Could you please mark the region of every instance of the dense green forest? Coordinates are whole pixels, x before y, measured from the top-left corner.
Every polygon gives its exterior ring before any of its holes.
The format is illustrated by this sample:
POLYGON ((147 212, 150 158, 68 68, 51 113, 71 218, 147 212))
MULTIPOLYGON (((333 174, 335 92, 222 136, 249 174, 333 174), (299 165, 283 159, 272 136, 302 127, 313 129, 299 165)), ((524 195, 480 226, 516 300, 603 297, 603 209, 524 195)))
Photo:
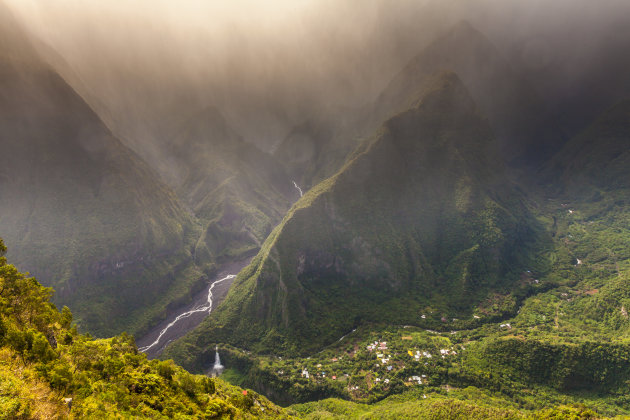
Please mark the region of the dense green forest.
MULTIPOLYGON (((138 352, 132 337, 126 334, 107 339, 97 339, 78 333, 72 323, 72 314, 66 306, 60 312, 50 301, 52 289, 41 286, 36 280, 21 273, 1 255, 0 260, 0 407, 1 418, 14 419, 94 418, 327 418, 430 418, 434 419, 495 418, 534 419, 559 418, 596 419, 595 412, 570 400, 549 396, 547 402, 558 407, 532 411, 524 410, 507 398, 506 393, 485 391, 471 386, 462 389, 438 387, 436 378, 447 373, 442 362, 426 370, 442 365, 441 370, 431 375, 432 386, 411 390, 383 399, 388 393, 386 387, 375 386, 371 389, 358 391, 376 397, 365 399, 379 402, 371 405, 332 398, 313 403, 299 404, 283 409, 256 392, 228 384, 224 380, 203 375, 192 375, 169 360, 148 360, 144 354, 138 352)), ((461 341, 444 338, 427 340, 426 333, 405 331, 415 340, 410 345, 432 350, 449 343, 456 346, 461 341)), ((237 366, 246 367, 248 356, 236 350, 222 349, 233 369, 224 376, 238 382, 237 366)), ((361 370, 363 364, 372 365, 362 350, 361 355, 349 364, 344 362, 330 370, 330 374, 361 370)), ((321 396, 339 396, 348 399, 341 381, 318 385, 321 396)), ((289 367, 294 361, 267 361, 267 370, 282 368, 290 375, 289 367)), ((389 340, 392 351, 399 345, 394 338, 399 332, 382 330, 379 336, 389 340)), ((372 340, 372 334, 366 329, 356 334, 349 348, 353 348, 356 338, 372 340)), ((332 354, 347 351, 345 344, 320 355, 322 362, 332 354)), ((314 392, 297 379, 290 387, 292 393, 303 386, 306 392, 314 392)), ((273 387, 272 376, 261 377, 267 385, 273 387)), ((7 252, 4 243, 0 240, 0 254, 7 252)), ((307 362, 315 373, 314 360, 307 362)), ((358 381, 353 375, 344 381, 358 381)), ((401 377, 402 372, 396 372, 395 377, 401 377)))
POLYGON ((285 411, 255 392, 244 390, 204 375, 192 375, 170 361, 148 360, 145 354, 139 353, 132 337, 124 333, 110 339, 95 339, 88 335, 79 334, 72 322, 72 314, 66 306, 60 311, 49 301, 53 291, 40 285, 36 279, 24 275, 6 261, 4 243, 0 239, 0 417, 10 419, 98 418, 288 418, 285 411))

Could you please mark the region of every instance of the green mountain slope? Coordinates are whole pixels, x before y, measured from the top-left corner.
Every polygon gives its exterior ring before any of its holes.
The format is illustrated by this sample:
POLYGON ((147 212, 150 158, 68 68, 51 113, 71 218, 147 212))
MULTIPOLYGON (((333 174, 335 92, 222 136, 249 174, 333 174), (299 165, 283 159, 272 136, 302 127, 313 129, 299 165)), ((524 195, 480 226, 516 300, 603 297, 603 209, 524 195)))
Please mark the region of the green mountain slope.
POLYGON ((231 128, 218 110, 211 107, 187 121, 178 136, 174 137, 166 148, 169 159, 166 166, 172 171, 166 176, 178 194, 202 222, 204 231, 196 247, 196 255, 206 255, 214 259, 236 258, 255 253, 272 229, 282 218, 289 206, 291 198, 295 199, 296 193, 289 176, 285 173, 282 165, 272 157, 246 142, 231 128))
POLYGON ((492 293, 506 293, 518 287, 518 275, 530 262, 531 247, 539 238, 519 195, 513 192, 495 152, 494 138, 488 124, 477 114, 474 104, 458 78, 453 73, 443 73, 433 78, 412 108, 390 119, 376 135, 355 152, 354 157, 333 177, 317 185, 297 203, 270 236, 253 263, 240 274, 223 305, 185 340, 175 344, 168 353, 187 363, 192 362, 189 358, 212 342, 225 342, 260 351, 304 353, 332 342, 363 322, 381 322, 401 324, 441 325, 440 319, 468 315, 492 293))
POLYGON ((22 419, 85 418, 288 418, 284 411, 253 391, 248 392, 216 379, 190 374, 170 361, 148 361, 145 355, 138 352, 132 337, 125 334, 112 338, 96 340, 78 333, 72 324, 72 315, 66 306, 60 313, 49 300, 53 289, 43 287, 33 278, 26 277, 6 261, 4 243, 0 238, 0 390, 0 414, 3 418, 22 419))
POLYGON ((41 60, 8 11, 0 4, 0 38, 9 41, 1 43, 0 88, 0 146, 0 233, 14 245, 11 255, 15 263, 39 276, 45 284, 55 286, 58 291, 57 302, 73 305, 83 326, 96 334, 107 334, 123 330, 138 331, 163 312, 168 303, 177 298, 185 298, 192 284, 202 280, 203 274, 196 269, 190 251, 196 235, 193 220, 180 206, 174 193, 157 179, 157 175, 117 139, 110 132, 97 116, 60 76, 41 60))

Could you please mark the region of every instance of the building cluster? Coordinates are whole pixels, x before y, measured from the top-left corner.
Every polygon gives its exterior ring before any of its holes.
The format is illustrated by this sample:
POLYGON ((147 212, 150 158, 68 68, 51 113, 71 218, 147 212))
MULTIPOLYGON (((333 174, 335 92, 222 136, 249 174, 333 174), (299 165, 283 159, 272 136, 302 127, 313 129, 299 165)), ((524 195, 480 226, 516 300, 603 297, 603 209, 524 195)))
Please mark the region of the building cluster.
POLYGON ((426 379, 422 379, 427 377, 424 374, 420 376, 415 375, 408 378, 408 382, 414 382, 418 384, 418 385, 422 385, 426 379))
POLYGON ((377 350, 381 351, 386 350, 388 349, 387 344, 387 342, 383 342, 375 341, 374 342, 366 346, 366 349, 371 352, 372 351, 377 350))

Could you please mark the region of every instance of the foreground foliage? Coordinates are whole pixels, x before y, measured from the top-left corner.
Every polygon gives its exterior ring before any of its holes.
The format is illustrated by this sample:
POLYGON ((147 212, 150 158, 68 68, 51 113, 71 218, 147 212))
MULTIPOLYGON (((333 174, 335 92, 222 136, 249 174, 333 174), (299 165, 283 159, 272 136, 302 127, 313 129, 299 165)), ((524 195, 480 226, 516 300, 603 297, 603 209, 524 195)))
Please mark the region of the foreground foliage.
MULTIPOLYGON (((87 335, 78 334, 72 323, 72 314, 66 306, 60 313, 50 301, 52 289, 42 287, 34 278, 23 275, 2 256, 0 262, 0 416, 13 419, 40 418, 214 418, 229 417, 238 418, 287 417, 282 410, 255 392, 247 391, 203 375, 193 375, 169 361, 148 360, 144 354, 138 352, 133 338, 124 333, 116 337, 96 340, 87 335)), ((0 239, 0 255, 4 255, 6 248, 0 239)))

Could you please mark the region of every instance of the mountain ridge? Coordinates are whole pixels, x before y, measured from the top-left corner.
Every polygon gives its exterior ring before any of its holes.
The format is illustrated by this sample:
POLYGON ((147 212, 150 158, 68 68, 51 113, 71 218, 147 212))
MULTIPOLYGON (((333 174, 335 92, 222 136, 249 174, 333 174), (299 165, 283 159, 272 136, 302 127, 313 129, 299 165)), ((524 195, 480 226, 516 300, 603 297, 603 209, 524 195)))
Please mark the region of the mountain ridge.
MULTIPOLYGON (((476 112, 476 108, 456 75, 445 72, 435 77, 412 109, 388 120, 374 137, 363 145, 337 174, 317 185, 293 206, 282 222, 271 234, 253 263, 240 274, 224 303, 189 338, 167 349, 168 356, 177 355, 178 346, 198 345, 202 349, 215 340, 264 351, 303 353, 333 341, 359 324, 366 322, 412 323, 420 321, 418 313, 430 306, 442 315, 471 312, 471 302, 480 302, 490 283, 503 288, 500 271, 515 281, 517 269, 508 268, 501 258, 521 266, 526 262, 511 248, 519 239, 530 245, 537 235, 509 212, 514 211, 532 223, 519 198, 510 194, 500 168, 483 165, 486 148, 493 149, 492 131, 476 112), (467 214, 471 220, 462 222, 462 214, 467 214), (488 276, 479 284, 481 272, 488 276), (449 297, 443 294, 451 288, 449 297)), ((179 359, 187 367, 191 361, 179 359)))
POLYGON ((4 5, 0 5, 0 18, 5 24, 1 30, 10 39, 18 37, 22 43, 0 52, 9 58, 0 69, 0 118, 3 128, 0 139, 4 151, 0 159, 0 233, 13 244, 11 256, 19 266, 28 268, 46 283, 58 287, 57 302, 66 302, 74 307, 83 327, 88 327, 97 335, 120 327, 136 332, 162 311, 152 300, 172 300, 187 293, 175 282, 174 272, 188 277, 183 283, 191 285, 205 275, 195 267, 187 248, 197 229, 191 217, 180 205, 175 195, 141 159, 114 136, 82 98, 42 59, 4 5), (151 292, 138 296, 138 283, 153 284, 151 292), (109 320, 102 317, 102 313, 109 313, 109 320))
POLYGON ((427 75, 439 70, 448 70, 456 72, 470 91, 472 96, 482 111, 489 119, 498 138, 502 155, 511 165, 539 166, 562 146, 566 137, 551 118, 550 112, 526 80, 520 77, 498 50, 483 34, 466 21, 461 21, 415 56, 389 83, 376 100, 375 115, 387 115, 404 106, 409 94, 427 75))

